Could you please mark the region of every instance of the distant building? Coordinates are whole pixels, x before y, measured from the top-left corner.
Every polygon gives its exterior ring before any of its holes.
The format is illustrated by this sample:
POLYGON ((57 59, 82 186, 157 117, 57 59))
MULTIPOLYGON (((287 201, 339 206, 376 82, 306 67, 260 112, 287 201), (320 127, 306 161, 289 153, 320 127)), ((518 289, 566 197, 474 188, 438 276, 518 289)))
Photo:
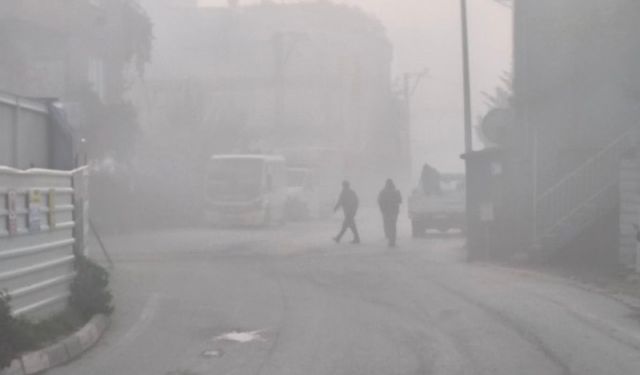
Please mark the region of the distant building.
MULTIPOLYGON (((149 133, 170 129, 179 122, 183 128, 195 130, 201 145, 201 158, 210 153, 260 149, 268 151, 292 147, 326 148, 335 150, 343 155, 345 175, 370 179, 397 176, 409 163, 398 155, 409 149, 406 139, 407 118, 391 90, 391 71, 392 49, 381 23, 355 8, 324 2, 281 4, 265 3, 258 5, 202 8, 185 6, 165 1, 147 5, 156 22, 157 43, 151 68, 139 95, 145 129, 149 133)), ((185 139, 192 151, 196 145, 185 139)))
POLYGON ((120 100, 130 78, 125 72, 133 61, 132 52, 135 43, 142 43, 135 38, 140 33, 132 33, 130 27, 143 27, 146 21, 144 13, 133 1, 73 0, 62 2, 45 2, 35 0, 5 1, 0 4, 0 48, 3 52, 0 56, 0 89, 26 96, 46 97, 68 97, 73 95, 79 86, 89 86, 105 103, 120 100))

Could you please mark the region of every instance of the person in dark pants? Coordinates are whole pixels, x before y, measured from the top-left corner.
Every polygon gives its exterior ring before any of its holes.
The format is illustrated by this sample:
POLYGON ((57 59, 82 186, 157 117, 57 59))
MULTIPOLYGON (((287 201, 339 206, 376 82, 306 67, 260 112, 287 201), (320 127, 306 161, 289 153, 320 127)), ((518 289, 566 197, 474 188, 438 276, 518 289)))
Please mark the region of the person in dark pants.
POLYGON ((334 239, 335 243, 339 243, 342 237, 349 228, 352 232, 354 237, 352 243, 356 244, 360 243, 360 239, 356 224, 355 219, 359 204, 357 194, 351 189, 348 181, 344 181, 342 184, 343 188, 337 203, 334 209, 334 212, 341 208, 343 209, 344 215, 344 219, 341 231, 334 239))
POLYGON ((389 242, 389 247, 395 247, 396 243, 397 232, 396 228, 400 205, 402 202, 402 198, 400 193, 396 188, 392 180, 388 179, 383 190, 379 193, 378 202, 383 218, 385 235, 389 242))

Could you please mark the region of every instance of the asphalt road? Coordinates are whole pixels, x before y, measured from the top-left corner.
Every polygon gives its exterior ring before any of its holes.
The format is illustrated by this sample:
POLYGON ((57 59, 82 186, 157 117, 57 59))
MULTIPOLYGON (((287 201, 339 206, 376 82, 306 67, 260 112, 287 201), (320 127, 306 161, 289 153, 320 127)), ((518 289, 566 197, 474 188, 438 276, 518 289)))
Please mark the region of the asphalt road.
POLYGON ((269 230, 181 230, 107 238, 106 242, 116 263, 112 280, 117 306, 112 325, 101 342, 81 359, 49 373, 57 375, 167 374, 273 375, 478 374, 497 375, 530 374, 595 375, 640 373, 640 311, 609 296, 593 292, 563 280, 487 264, 468 264, 461 260, 463 241, 455 236, 412 240, 404 236, 395 250, 385 247, 377 219, 361 224, 363 235, 363 245, 335 245, 330 239, 338 222, 292 224, 269 230))

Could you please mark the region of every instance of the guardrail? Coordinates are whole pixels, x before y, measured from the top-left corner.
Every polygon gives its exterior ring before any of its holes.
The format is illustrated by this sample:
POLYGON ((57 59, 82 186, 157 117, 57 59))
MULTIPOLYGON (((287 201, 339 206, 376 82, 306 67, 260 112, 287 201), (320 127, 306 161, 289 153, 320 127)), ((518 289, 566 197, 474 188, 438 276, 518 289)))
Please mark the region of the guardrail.
POLYGON ((38 169, 32 169, 24 171, 0 166, 0 289, 6 290, 11 297, 13 315, 24 315, 37 318, 45 317, 65 308, 69 294, 69 285, 74 276, 74 252, 86 252, 85 239, 88 228, 86 211, 88 207, 87 190, 88 173, 86 168, 69 171, 58 171, 38 169))

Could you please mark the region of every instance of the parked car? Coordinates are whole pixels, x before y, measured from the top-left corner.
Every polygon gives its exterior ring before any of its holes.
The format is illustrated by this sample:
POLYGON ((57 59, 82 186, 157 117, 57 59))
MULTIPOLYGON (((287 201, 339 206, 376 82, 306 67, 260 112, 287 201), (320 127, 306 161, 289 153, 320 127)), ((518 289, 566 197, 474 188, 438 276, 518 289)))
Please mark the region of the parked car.
POLYGON ((424 169, 422 177, 418 187, 411 193, 408 202, 409 217, 412 223, 412 233, 414 237, 423 236, 429 228, 444 232, 453 229, 465 230, 465 193, 464 176, 455 174, 442 175, 434 169, 429 167, 424 169))

